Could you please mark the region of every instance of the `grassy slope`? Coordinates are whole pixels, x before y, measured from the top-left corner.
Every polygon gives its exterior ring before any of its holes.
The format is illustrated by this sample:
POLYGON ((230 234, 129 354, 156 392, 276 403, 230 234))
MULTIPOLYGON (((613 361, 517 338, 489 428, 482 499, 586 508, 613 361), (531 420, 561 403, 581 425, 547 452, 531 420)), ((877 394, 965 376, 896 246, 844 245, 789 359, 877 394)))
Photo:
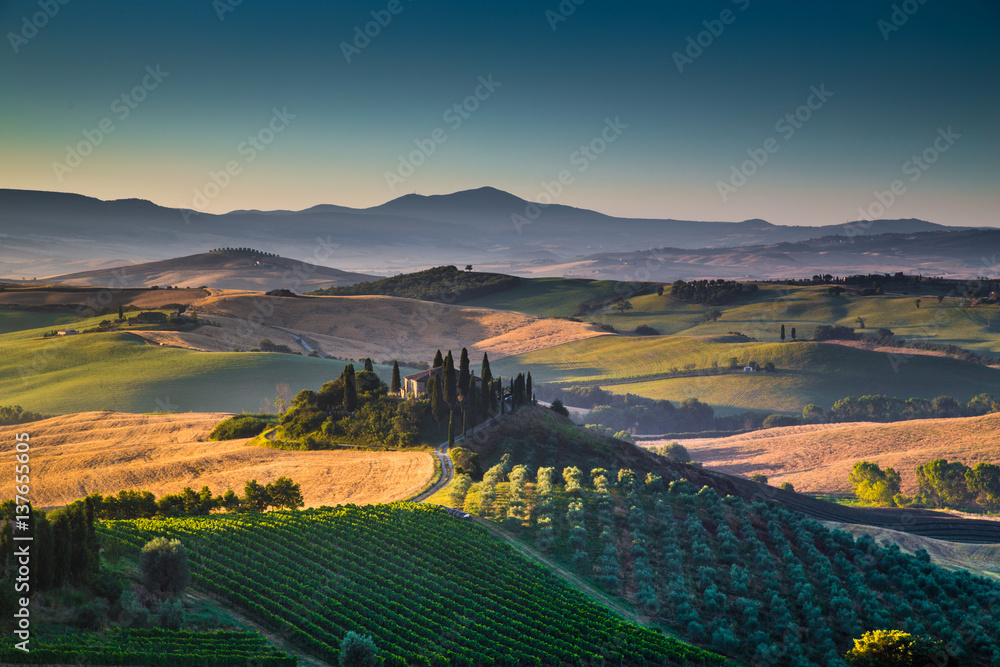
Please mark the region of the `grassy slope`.
POLYGON ((0 335, 27 329, 45 328, 49 329, 71 324, 79 319, 75 312, 38 312, 2 309, 0 313, 0 335))
MULTIPOLYGON (((986 308, 962 308, 961 299, 949 297, 939 304, 935 296, 890 294, 876 297, 828 297, 824 286, 762 285, 757 295, 719 308, 723 314, 717 322, 705 323, 704 314, 710 307, 683 303, 667 297, 648 295, 630 298, 634 310, 621 314, 612 306, 580 318, 610 324, 621 331, 630 331, 641 325, 651 326, 662 334, 719 335, 736 330, 762 341, 778 341, 781 324, 785 324, 788 335, 794 326, 800 338, 811 336, 816 325, 835 324, 857 327, 855 318, 862 317, 868 327, 862 333, 874 333, 878 327, 887 327, 903 338, 960 346, 980 353, 1000 355, 1000 313, 986 308), (918 296, 922 301, 920 310, 914 305, 918 296)), ((571 316, 579 302, 616 294, 614 281, 587 282, 554 278, 524 280, 521 287, 464 304, 514 310, 543 315, 571 316)))
POLYGON ((883 353, 827 344, 804 342, 782 344, 734 342, 735 338, 651 337, 604 336, 506 358, 494 363, 494 373, 505 376, 522 369, 530 370, 535 381, 562 384, 598 384, 616 393, 630 393, 676 401, 694 396, 714 406, 720 414, 749 410, 796 413, 811 402, 828 409, 837 400, 848 395, 877 394, 931 398, 946 393, 965 401, 979 393, 995 391, 1000 381, 999 370, 940 357, 913 356, 900 363, 898 358, 883 353), (736 357, 741 365, 752 360, 762 364, 774 362, 779 373, 742 373, 665 379, 661 376, 694 363, 696 369, 710 368, 713 361, 726 368, 731 357, 736 357))
POLYGON ((463 306, 512 310, 550 317, 566 317, 573 316, 578 304, 596 299, 610 298, 620 293, 620 287, 627 284, 607 280, 595 281, 559 278, 538 278, 536 279, 523 279, 520 286, 495 294, 462 302, 463 306))
MULTIPOLYGON (((275 353, 206 353, 148 345, 130 334, 121 332, 86 334, 65 338, 40 339, 43 329, 0 335, 0 404, 17 404, 31 410, 51 414, 62 414, 107 409, 129 412, 171 411, 257 411, 262 401, 274 398, 276 383, 287 382, 293 395, 303 388, 317 388, 324 382, 340 375, 346 362, 275 353)), ((387 383, 391 376, 391 367, 378 365, 375 370, 387 383)), ((81 329, 97 323, 97 319, 78 322, 81 329)))

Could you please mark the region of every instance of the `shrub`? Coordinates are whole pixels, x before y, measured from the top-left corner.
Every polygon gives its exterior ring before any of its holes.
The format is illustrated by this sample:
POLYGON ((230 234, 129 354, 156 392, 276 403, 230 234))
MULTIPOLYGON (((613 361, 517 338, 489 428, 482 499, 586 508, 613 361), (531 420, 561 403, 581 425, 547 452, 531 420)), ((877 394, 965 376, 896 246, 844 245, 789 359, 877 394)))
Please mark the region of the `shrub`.
POLYGON ((845 656, 845 661, 852 667, 923 667, 927 665, 943 665, 950 664, 946 651, 941 644, 925 637, 917 636, 898 630, 875 630, 864 634, 860 639, 854 639, 854 646, 845 656))
POLYGON ((140 565, 144 583, 150 591, 163 597, 168 597, 176 595, 186 588, 190 581, 190 573, 187 562, 187 550, 178 539, 168 540, 162 537, 156 537, 143 547, 140 558, 140 565))
POLYGON ((348 631, 341 642, 339 653, 339 663, 341 667, 376 667, 378 663, 377 655, 378 650, 371 636, 359 634, 353 631, 348 631))
POLYGON ((770 428, 792 426, 796 426, 801 423, 799 419, 791 416, 776 414, 772 414, 765 418, 762 424, 763 428, 770 428))
POLYGON ((569 412, 560 399, 555 399, 551 404, 550 409, 554 412, 563 416, 567 417, 569 416, 569 412))
POLYGON ((767 485, 768 481, 768 477, 761 473, 756 473, 749 477, 750 481, 767 485))
POLYGON ((268 421, 258 416, 244 414, 228 418, 219 423, 209 435, 209 440, 228 440, 255 437, 264 431, 269 425, 268 421))
POLYGON ((635 328, 635 333, 638 335, 648 336, 655 335, 660 335, 658 331, 650 326, 644 325, 640 325, 635 328))

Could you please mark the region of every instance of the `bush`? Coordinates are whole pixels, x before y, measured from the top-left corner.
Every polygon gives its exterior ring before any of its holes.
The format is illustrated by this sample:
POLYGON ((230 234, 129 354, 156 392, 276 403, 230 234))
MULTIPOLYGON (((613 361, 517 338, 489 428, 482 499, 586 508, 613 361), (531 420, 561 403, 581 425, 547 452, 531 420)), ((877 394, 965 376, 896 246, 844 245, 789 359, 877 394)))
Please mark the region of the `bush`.
POLYGON ((792 426, 800 425, 800 421, 798 418, 790 416, 777 414, 772 414, 765 418, 762 425, 763 428, 770 428, 792 426))
POLYGON ((845 656, 845 661, 852 667, 924 667, 928 665, 944 665, 953 664, 942 645, 925 637, 917 636, 898 630, 875 630, 864 634, 861 638, 854 640, 855 645, 845 656))
POLYGON ((688 451, 685 447, 676 442, 673 442, 663 446, 651 448, 654 453, 680 462, 687 463, 692 460, 688 451))
POLYGON ((185 589, 190 582, 190 573, 187 562, 187 550, 178 539, 168 540, 162 537, 156 537, 143 547, 140 558, 140 565, 144 583, 149 590, 155 594, 165 597, 175 596, 185 589))
POLYGON ((183 612, 183 605, 179 599, 172 602, 168 601, 164 601, 159 605, 158 614, 160 626, 165 629, 175 631, 180 630, 183 624, 184 613, 183 612))
POLYGON ((660 335, 658 331, 650 326, 644 325, 640 325, 635 328, 635 334, 640 335, 647 336, 656 335, 660 335))
POLYGON ((825 325, 821 325, 816 327, 814 331, 813 340, 817 341, 842 339, 847 340, 853 340, 858 339, 854 329, 850 327, 835 325, 836 326, 825 325))
POLYGON ((73 618, 73 625, 80 628, 90 630, 99 630, 105 625, 108 619, 108 614, 110 606, 108 602, 105 598, 96 598, 90 602, 77 608, 73 618))
POLYGON ((339 653, 339 663, 341 667, 376 667, 378 663, 377 655, 378 650, 371 636, 359 634, 353 631, 348 631, 341 642, 339 653))
POLYGON ((749 476, 750 481, 762 484, 768 484, 768 477, 761 473, 756 473, 749 476))
POLYGON ((569 413, 568 409, 564 406, 561 400, 555 399, 551 404, 550 409, 554 412, 563 416, 569 417, 569 413))
POLYGON ((217 425, 209 435, 209 440, 228 440, 255 437, 264 431, 270 425, 267 420, 257 416, 244 414, 228 418, 217 425))
POLYGON ((795 491, 793 486, 792 483, 788 482, 783 482, 780 486, 779 488, 784 491, 793 492, 795 491))

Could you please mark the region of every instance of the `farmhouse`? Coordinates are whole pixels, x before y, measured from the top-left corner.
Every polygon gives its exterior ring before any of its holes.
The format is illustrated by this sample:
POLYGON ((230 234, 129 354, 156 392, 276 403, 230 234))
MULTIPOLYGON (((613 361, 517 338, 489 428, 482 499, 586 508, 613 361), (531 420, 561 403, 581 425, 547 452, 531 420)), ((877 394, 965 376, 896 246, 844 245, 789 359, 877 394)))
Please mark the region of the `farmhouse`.
MULTIPOLYGON (((408 398, 418 398, 427 394, 427 384, 431 377, 435 377, 443 370, 442 366, 429 369, 403 377, 403 385, 401 389, 402 396, 408 398)), ((457 382, 459 373, 457 369, 455 370, 456 384, 457 382)), ((478 387, 480 382, 480 378, 474 378, 478 387)))
POLYGON ((76 329, 61 329, 57 331, 57 335, 64 336, 75 335, 79 333, 76 329))

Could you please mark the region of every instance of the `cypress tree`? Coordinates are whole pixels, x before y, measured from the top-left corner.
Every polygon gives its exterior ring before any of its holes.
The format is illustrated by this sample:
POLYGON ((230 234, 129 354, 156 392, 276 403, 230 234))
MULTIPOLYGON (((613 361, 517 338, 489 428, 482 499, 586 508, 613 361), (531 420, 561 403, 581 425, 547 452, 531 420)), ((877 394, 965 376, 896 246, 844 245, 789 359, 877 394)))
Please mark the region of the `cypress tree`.
POLYGON ((390 392, 393 394, 399 394, 401 387, 401 381, 398 361, 394 360, 390 387, 390 392))
POLYGON ((373 363, 371 359, 369 358, 365 358, 364 363, 364 370, 370 372, 374 372, 373 363))
POLYGON ((487 354, 484 352, 480 375, 482 391, 481 399, 482 411, 485 415, 493 411, 493 405, 491 397, 493 390, 492 381, 493 379, 487 354))
POLYGON ((449 447, 454 446, 454 411, 449 409, 448 438, 448 443, 449 447))
POLYGON ((355 376, 355 372, 353 364, 348 364, 345 368, 343 373, 344 385, 344 399, 343 406, 346 411, 352 412, 356 410, 358 405, 358 401, 355 376))
POLYGON ((119 304, 118 311, 118 319, 123 321, 124 317, 124 313, 123 308, 121 304, 119 304))
POLYGON ((55 581, 55 554, 52 529, 51 525, 43 513, 39 512, 34 515, 34 533, 36 556, 33 562, 36 568, 37 585, 40 590, 49 590, 53 588, 55 581))
POLYGON ((443 366, 443 358, 440 350, 437 350, 436 354, 433 360, 432 367, 435 368, 443 366))
POLYGON ((463 420, 462 423, 463 435, 463 439, 468 433, 468 409, 464 400, 462 402, 462 416, 463 420))
POLYGON ((786 332, 785 325, 783 324, 781 325, 780 334, 780 339, 783 343, 784 342, 786 338, 786 332))
POLYGON ((442 372, 444 379, 443 394, 445 402, 451 407, 455 406, 457 402, 457 393, 456 374, 454 366, 453 358, 450 351, 444 360, 444 364, 442 372))
POLYGON ((526 402, 529 404, 534 404, 534 400, 533 387, 531 375, 529 370, 526 377, 526 402))
POLYGON ((469 383, 467 388, 465 397, 463 403, 468 414, 468 421, 474 428, 477 424, 477 417, 479 412, 480 400, 476 390, 475 377, 470 375, 469 383))
POLYGON ((443 418, 447 410, 447 406, 444 400, 442 386, 443 382, 439 374, 433 380, 433 385, 431 393, 431 408, 432 416, 436 422, 440 422, 443 418))
POLYGON ((463 347, 461 352, 459 368, 458 389, 459 393, 464 397, 467 388, 470 375, 470 362, 467 349, 463 347))
POLYGON ((794 342, 796 339, 796 329, 797 328, 793 327, 791 329, 790 335, 791 333, 791 338, 794 342))

